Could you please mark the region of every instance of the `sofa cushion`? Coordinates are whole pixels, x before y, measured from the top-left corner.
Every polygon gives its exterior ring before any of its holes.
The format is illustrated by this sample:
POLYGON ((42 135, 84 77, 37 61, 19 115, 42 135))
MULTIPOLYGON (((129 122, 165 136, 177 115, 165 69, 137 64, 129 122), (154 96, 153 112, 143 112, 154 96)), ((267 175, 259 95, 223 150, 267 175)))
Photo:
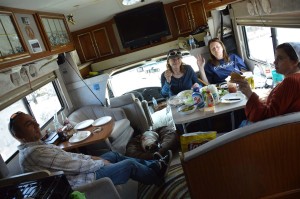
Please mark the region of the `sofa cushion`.
POLYGON ((122 120, 115 121, 114 127, 112 132, 109 138, 110 141, 113 142, 117 139, 123 134, 126 129, 130 127, 130 121, 127 119, 120 119, 122 120))

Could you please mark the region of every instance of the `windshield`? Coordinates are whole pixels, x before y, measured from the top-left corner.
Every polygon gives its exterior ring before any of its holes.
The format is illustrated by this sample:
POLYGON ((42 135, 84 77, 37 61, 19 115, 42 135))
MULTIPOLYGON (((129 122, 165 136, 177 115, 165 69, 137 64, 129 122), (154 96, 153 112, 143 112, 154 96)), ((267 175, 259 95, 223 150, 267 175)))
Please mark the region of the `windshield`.
MULTIPOLYGON (((166 69, 166 58, 162 59, 157 59, 157 61, 148 61, 146 64, 135 67, 128 70, 125 70, 116 74, 112 75, 110 81, 112 91, 115 97, 119 96, 136 89, 151 87, 161 87, 160 79, 161 75, 166 69)), ((191 65, 195 72, 199 71, 198 70, 195 57, 188 54, 183 56, 183 63, 191 65)))

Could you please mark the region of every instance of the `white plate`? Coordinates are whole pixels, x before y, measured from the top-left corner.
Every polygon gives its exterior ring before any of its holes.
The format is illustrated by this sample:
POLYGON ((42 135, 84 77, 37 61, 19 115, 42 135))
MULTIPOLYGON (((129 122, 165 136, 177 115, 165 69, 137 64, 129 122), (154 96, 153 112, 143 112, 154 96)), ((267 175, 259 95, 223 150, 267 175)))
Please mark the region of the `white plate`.
POLYGON ((88 138, 91 134, 91 132, 89 131, 78 131, 78 132, 73 134, 71 138, 69 140, 70 143, 75 143, 80 142, 88 138))
POLYGON ((95 120, 92 124, 94 126, 100 126, 105 124, 109 122, 110 120, 111 122, 112 117, 110 116, 106 116, 99 118, 95 120))
POLYGON ((75 125, 74 129, 76 129, 77 130, 86 128, 93 124, 94 120, 92 119, 88 119, 90 120, 86 120, 79 123, 75 125))
POLYGON ((245 95, 240 92, 236 92, 238 93, 229 93, 220 98, 221 103, 236 103, 241 101, 245 99, 245 95))

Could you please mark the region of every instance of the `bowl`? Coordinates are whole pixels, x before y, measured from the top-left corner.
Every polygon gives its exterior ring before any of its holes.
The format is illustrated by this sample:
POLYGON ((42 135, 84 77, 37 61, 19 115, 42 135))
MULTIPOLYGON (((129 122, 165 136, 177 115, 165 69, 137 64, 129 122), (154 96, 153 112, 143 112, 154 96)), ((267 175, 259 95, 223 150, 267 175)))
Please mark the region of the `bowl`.
POLYGON ((192 96, 193 91, 191 90, 184 90, 177 94, 177 97, 181 99, 183 103, 187 105, 191 105, 195 103, 194 102, 192 96))
POLYGON ((196 105, 191 105, 193 106, 189 105, 184 105, 180 106, 177 110, 177 112, 181 113, 185 115, 192 114, 194 111, 195 113, 195 111, 197 107, 196 105))

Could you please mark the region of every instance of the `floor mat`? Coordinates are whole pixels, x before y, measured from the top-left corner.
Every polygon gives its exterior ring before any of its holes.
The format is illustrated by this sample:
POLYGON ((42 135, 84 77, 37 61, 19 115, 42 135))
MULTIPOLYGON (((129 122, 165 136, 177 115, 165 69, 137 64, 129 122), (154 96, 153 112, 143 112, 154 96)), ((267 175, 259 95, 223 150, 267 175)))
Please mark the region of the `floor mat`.
POLYGON ((186 199, 190 198, 190 197, 186 183, 185 177, 183 171, 181 164, 175 164, 170 167, 168 175, 166 178, 166 181, 162 186, 158 187, 154 185, 147 185, 139 184, 138 193, 138 199, 169 199, 167 198, 174 199, 186 199))

